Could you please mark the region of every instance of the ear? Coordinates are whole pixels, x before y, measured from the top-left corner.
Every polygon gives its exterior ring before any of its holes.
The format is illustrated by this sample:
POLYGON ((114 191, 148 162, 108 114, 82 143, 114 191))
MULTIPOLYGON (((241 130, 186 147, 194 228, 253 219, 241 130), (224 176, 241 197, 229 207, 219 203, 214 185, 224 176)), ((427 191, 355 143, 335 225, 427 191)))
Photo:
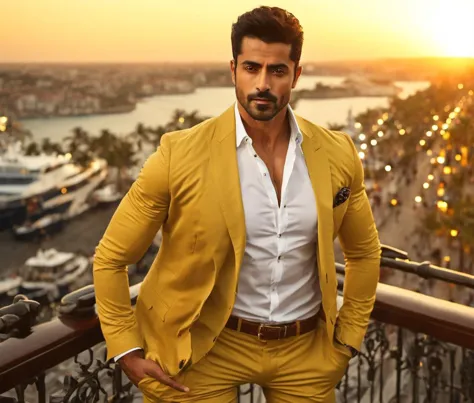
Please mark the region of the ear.
POLYGON ((236 64, 234 60, 232 59, 230 62, 230 66, 232 78, 232 81, 235 87, 236 84, 236 74, 235 76, 236 70, 236 64))
POLYGON ((296 69, 295 74, 294 80, 293 81, 292 86, 293 90, 295 88, 299 78, 301 74, 303 69, 302 66, 298 66, 296 69))

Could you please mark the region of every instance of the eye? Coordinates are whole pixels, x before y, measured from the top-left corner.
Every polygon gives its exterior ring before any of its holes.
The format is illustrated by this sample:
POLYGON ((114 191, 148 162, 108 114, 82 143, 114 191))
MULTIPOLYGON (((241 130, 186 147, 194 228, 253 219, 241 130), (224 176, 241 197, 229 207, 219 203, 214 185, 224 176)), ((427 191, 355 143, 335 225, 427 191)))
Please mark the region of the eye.
POLYGON ((244 67, 246 71, 253 72, 257 71, 257 70, 254 66, 248 65, 247 65, 244 67))
POLYGON ((285 74, 285 70, 284 70, 281 68, 277 68, 273 70, 273 73, 277 75, 281 75, 285 74))

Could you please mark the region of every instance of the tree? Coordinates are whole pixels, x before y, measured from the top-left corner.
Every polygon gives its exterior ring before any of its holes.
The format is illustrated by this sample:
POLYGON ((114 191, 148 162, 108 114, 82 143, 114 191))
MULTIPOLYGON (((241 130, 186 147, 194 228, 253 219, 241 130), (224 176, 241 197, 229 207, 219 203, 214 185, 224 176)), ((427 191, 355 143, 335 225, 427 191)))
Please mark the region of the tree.
POLYGON ((149 129, 145 127, 142 123, 138 123, 134 132, 131 133, 131 138, 136 141, 137 146, 139 151, 142 151, 144 142, 145 143, 150 143, 150 139, 148 133, 149 133, 149 129))
POLYGON ((126 140, 121 138, 117 138, 113 152, 113 157, 109 164, 111 166, 117 168, 117 190, 121 193, 124 189, 124 180, 129 178, 127 174, 126 175, 126 170, 136 165, 138 161, 134 158, 135 152, 134 152, 132 144, 126 140))
POLYGON ((73 135, 65 138, 65 151, 71 154, 73 162, 83 167, 87 167, 93 159, 93 155, 90 148, 91 144, 91 139, 88 133, 80 127, 77 127, 72 130, 73 135))
POLYGON ((30 156, 37 156, 41 154, 41 152, 40 148, 36 142, 32 142, 28 144, 25 150, 25 155, 30 156))
POLYGON ((116 184, 117 190, 121 193, 124 189, 124 181, 126 178, 126 169, 130 168, 138 162, 134 158, 135 153, 132 144, 125 138, 118 137, 107 129, 103 129, 99 137, 93 137, 90 143, 90 147, 92 154, 98 158, 102 158, 107 162, 109 167, 117 168, 116 184))
POLYGON ((90 141, 90 148, 93 154, 98 157, 105 159, 108 163, 114 159, 113 155, 117 140, 117 136, 109 131, 108 129, 102 129, 99 137, 92 137, 90 141))
POLYGON ((190 113, 186 113, 186 111, 181 109, 176 109, 173 113, 171 120, 165 127, 167 131, 172 131, 190 128, 202 122, 209 118, 198 114, 200 113, 196 109, 190 113))
POLYGON ((43 138, 41 146, 42 152, 48 155, 55 154, 63 154, 63 152, 62 148, 60 144, 51 142, 49 138, 43 138))
POLYGON ((151 143, 153 144, 155 148, 160 144, 161 138, 167 131, 165 126, 160 125, 155 128, 156 129, 151 128, 149 129, 150 139, 151 143))

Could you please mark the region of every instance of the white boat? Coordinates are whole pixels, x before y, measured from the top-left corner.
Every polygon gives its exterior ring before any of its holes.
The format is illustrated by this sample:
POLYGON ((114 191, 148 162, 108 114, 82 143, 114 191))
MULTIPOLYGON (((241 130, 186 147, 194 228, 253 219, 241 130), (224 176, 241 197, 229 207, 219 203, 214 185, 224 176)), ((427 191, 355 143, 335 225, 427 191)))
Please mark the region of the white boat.
POLYGON ((14 226, 13 229, 14 234, 17 239, 31 239, 45 235, 54 233, 61 229, 63 225, 63 216, 58 213, 54 214, 48 215, 42 217, 35 221, 31 222, 27 222, 21 226, 14 226))
POLYGON ((67 252, 60 252, 54 249, 48 249, 44 250, 40 249, 35 256, 28 259, 20 270, 23 280, 20 286, 20 292, 28 296, 40 292, 48 294, 50 302, 57 300, 67 293, 91 283, 91 260, 89 257, 67 252))
POLYGON ((122 199, 123 194, 117 191, 115 184, 110 184, 98 189, 93 193, 92 197, 96 202, 101 204, 104 203, 113 203, 122 199))
POLYGON ((8 149, 0 157, 0 229, 11 228, 15 226, 32 226, 31 230, 43 224, 39 221, 42 217, 60 214, 66 220, 91 207, 91 197, 93 192, 104 183, 107 177, 107 162, 101 159, 94 160, 85 168, 71 162, 71 155, 51 155, 27 156, 22 153, 20 143, 8 144, 8 149))

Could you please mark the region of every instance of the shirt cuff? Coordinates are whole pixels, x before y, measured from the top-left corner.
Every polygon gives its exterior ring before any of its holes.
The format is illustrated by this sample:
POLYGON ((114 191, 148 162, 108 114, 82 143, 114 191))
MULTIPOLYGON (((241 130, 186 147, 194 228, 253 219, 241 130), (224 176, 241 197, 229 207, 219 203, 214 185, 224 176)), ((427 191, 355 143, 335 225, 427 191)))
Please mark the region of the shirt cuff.
POLYGON ((141 348, 137 347, 135 348, 130 349, 125 352, 120 354, 115 357, 114 356, 114 361, 116 362, 121 358, 131 352, 137 350, 142 350, 141 348))

